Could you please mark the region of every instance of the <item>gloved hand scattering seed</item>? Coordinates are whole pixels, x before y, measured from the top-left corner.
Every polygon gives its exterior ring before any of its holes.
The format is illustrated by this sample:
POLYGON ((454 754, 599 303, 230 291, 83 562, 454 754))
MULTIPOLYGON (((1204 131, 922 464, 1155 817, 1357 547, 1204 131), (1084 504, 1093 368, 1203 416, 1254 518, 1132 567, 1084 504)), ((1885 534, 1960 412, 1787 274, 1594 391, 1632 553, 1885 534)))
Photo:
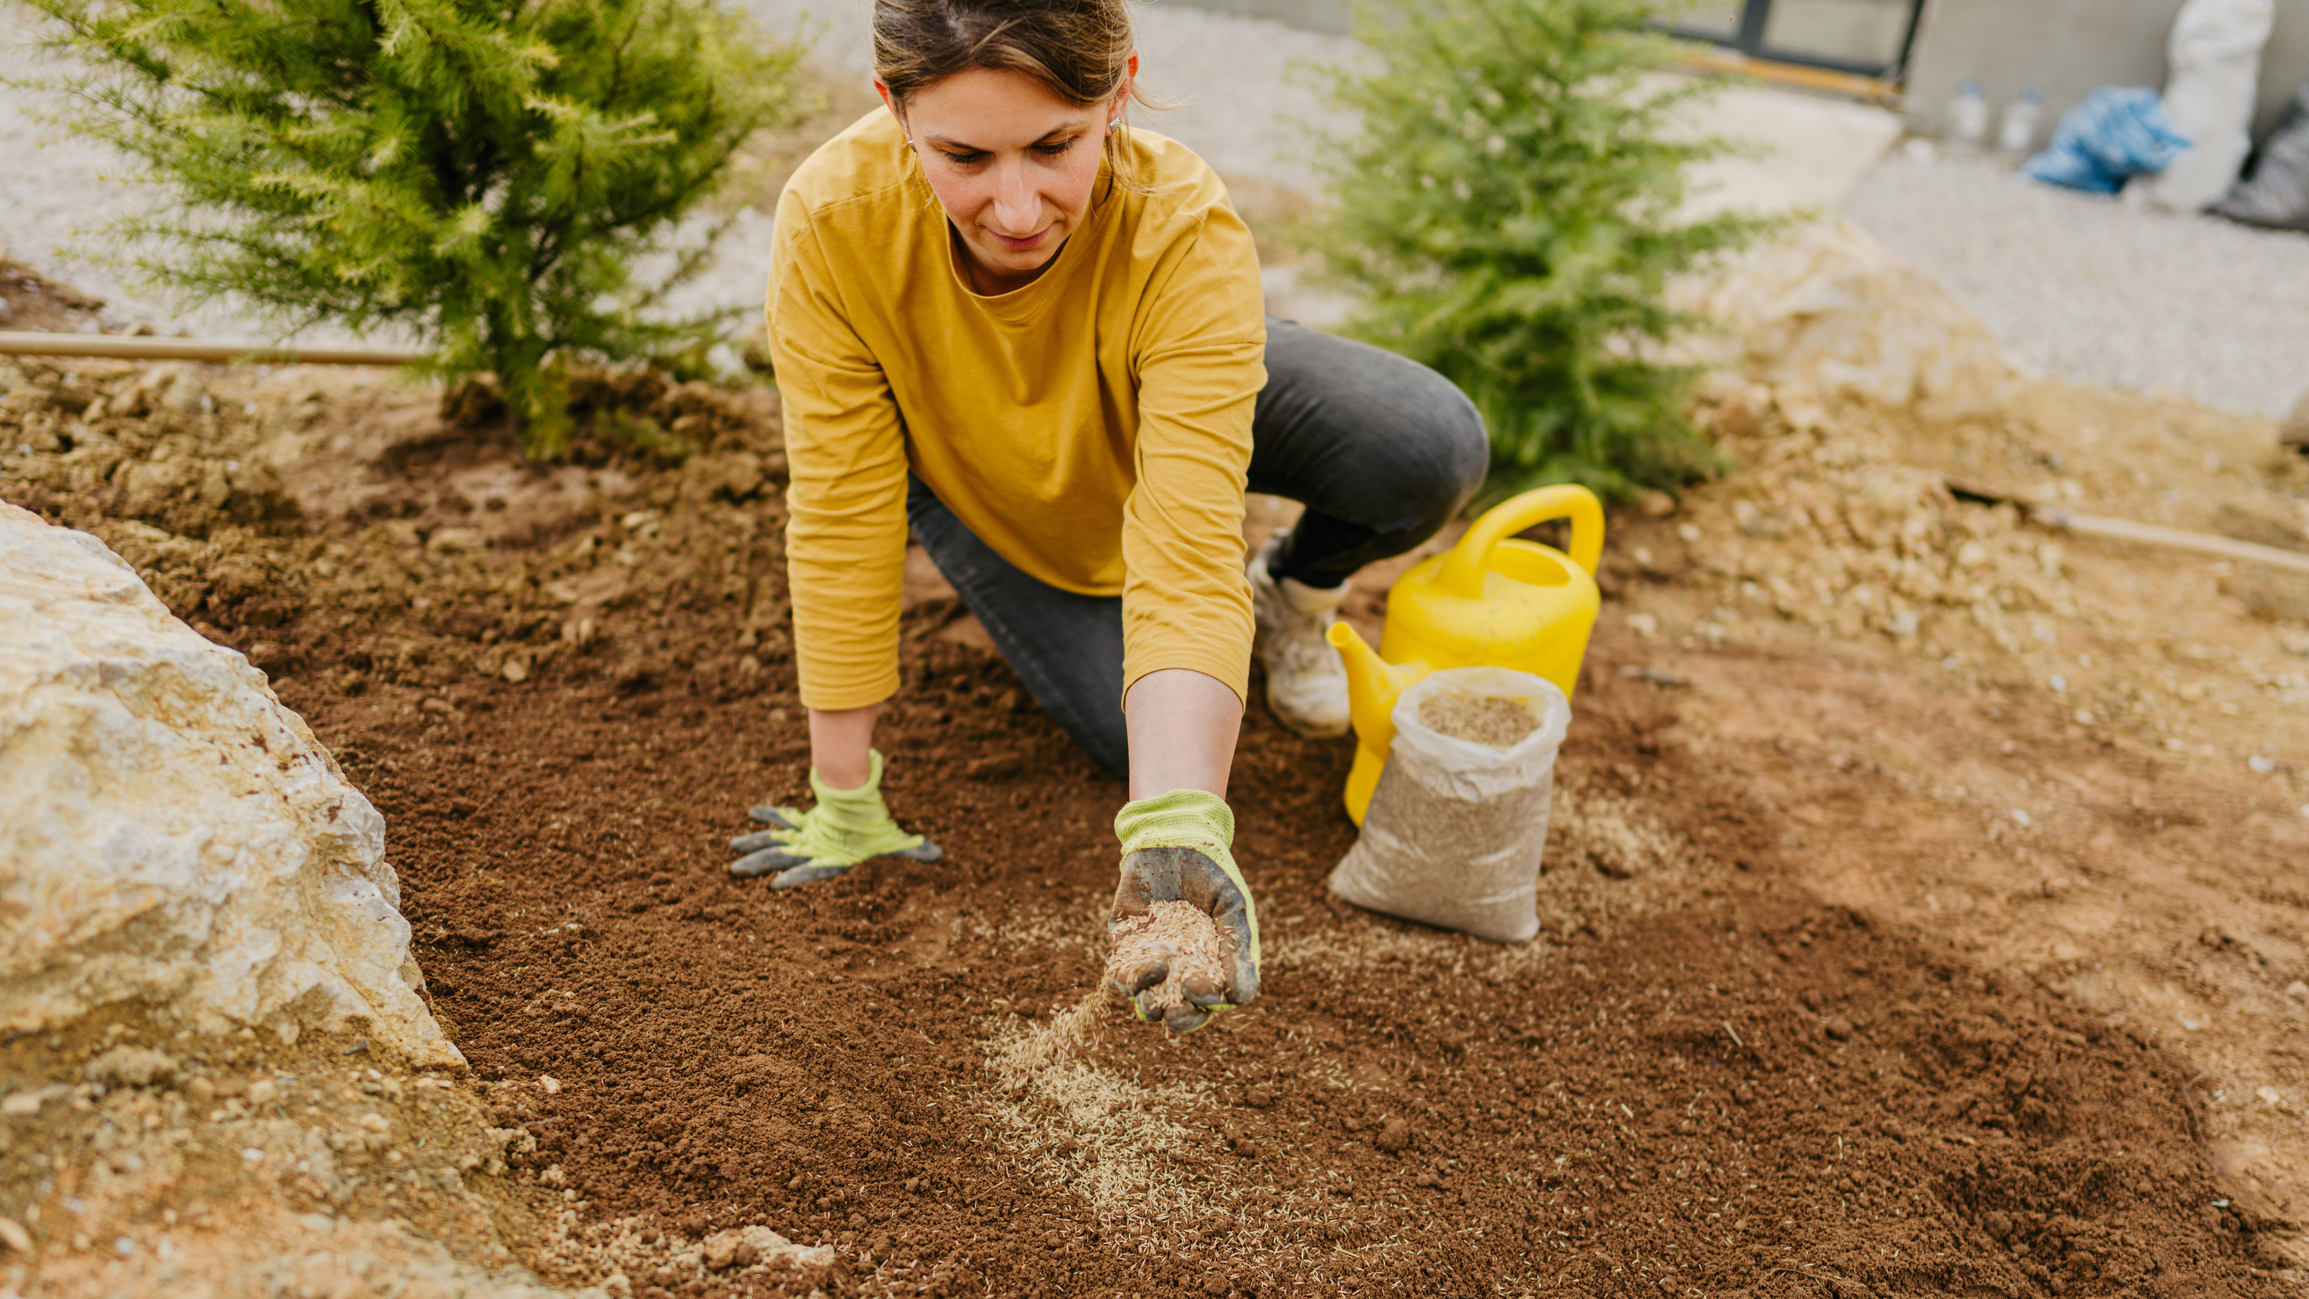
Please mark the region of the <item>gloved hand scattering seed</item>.
POLYGON ((1211 916, 1186 900, 1155 901, 1144 914, 1118 922, 1112 930, 1107 972, 1110 982, 1125 982, 1128 972, 1144 968, 1149 960, 1160 959, 1167 963, 1168 973, 1160 983, 1141 994, 1138 1000, 1148 1013, 1157 1017, 1187 1004, 1181 984, 1194 977, 1208 987, 1224 987, 1222 935, 1211 916))
POLYGON ((1539 727, 1539 722, 1529 709, 1510 699, 1453 692, 1432 696, 1420 705, 1419 720, 1433 731, 1505 752, 1539 727))

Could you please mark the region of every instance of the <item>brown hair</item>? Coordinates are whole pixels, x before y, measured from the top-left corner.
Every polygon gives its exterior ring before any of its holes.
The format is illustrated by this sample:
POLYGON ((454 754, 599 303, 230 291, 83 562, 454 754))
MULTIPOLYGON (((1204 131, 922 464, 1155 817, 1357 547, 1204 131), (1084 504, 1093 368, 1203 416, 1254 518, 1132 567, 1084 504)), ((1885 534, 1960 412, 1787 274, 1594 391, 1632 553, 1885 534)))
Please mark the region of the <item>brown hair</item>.
MULTIPOLYGON (((916 92, 970 68, 1021 72, 1034 78, 1070 104, 1083 108, 1111 98, 1124 85, 1134 41, 1126 0, 875 0, 872 23, 876 75, 901 107, 916 92)), ((1105 150, 1110 172, 1130 186, 1131 178, 1121 177, 1116 144, 1127 123, 1106 135, 1105 150)))

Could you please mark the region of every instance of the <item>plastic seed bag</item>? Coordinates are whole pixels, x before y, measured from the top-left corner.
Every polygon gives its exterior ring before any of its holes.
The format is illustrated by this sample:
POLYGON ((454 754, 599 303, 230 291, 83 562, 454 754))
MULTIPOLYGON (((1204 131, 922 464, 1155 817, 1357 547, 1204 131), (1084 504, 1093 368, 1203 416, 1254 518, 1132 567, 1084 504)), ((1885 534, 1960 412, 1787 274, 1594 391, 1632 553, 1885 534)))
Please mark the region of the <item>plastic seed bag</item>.
POLYGON ((1537 933, 1536 886, 1550 812, 1553 764, 1570 720, 1568 701, 1555 685, 1535 675, 1501 668, 1471 667, 1435 672, 1404 691, 1391 713, 1396 734, 1364 819, 1361 836, 1329 877, 1331 892, 1357 906, 1502 942, 1526 942, 1537 933))

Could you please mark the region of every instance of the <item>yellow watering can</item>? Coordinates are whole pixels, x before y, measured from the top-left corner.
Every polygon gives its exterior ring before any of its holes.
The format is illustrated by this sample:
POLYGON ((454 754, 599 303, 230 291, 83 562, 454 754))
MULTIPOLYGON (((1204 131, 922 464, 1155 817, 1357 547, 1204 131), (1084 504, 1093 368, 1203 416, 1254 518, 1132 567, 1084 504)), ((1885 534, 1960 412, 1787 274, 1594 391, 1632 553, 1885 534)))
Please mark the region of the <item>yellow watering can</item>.
POLYGON ((1497 666, 1539 675, 1571 697, 1600 601, 1593 575, 1602 549, 1604 522, 1600 501, 1583 486, 1557 485, 1520 494, 1482 515, 1449 553, 1427 559, 1403 575, 1390 590, 1381 646, 1377 654, 1344 621, 1331 626, 1328 641, 1342 652, 1349 680, 1351 721, 1360 742, 1344 794, 1347 812, 1360 825, 1395 736, 1391 713, 1402 691, 1436 670, 1468 666, 1497 666), (1570 519, 1569 554, 1510 535, 1558 517, 1570 519))

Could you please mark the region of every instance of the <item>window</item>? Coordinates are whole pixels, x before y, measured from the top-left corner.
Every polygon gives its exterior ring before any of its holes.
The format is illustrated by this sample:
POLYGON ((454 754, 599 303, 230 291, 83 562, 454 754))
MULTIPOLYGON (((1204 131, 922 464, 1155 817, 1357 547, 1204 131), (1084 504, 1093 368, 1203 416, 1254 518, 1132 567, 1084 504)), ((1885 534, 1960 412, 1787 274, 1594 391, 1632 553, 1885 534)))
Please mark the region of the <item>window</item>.
POLYGON ((1896 77, 1905 62, 1924 0, 1708 0, 1680 14, 1671 29, 1681 34, 1737 48, 1750 56, 1884 77, 1896 77))

